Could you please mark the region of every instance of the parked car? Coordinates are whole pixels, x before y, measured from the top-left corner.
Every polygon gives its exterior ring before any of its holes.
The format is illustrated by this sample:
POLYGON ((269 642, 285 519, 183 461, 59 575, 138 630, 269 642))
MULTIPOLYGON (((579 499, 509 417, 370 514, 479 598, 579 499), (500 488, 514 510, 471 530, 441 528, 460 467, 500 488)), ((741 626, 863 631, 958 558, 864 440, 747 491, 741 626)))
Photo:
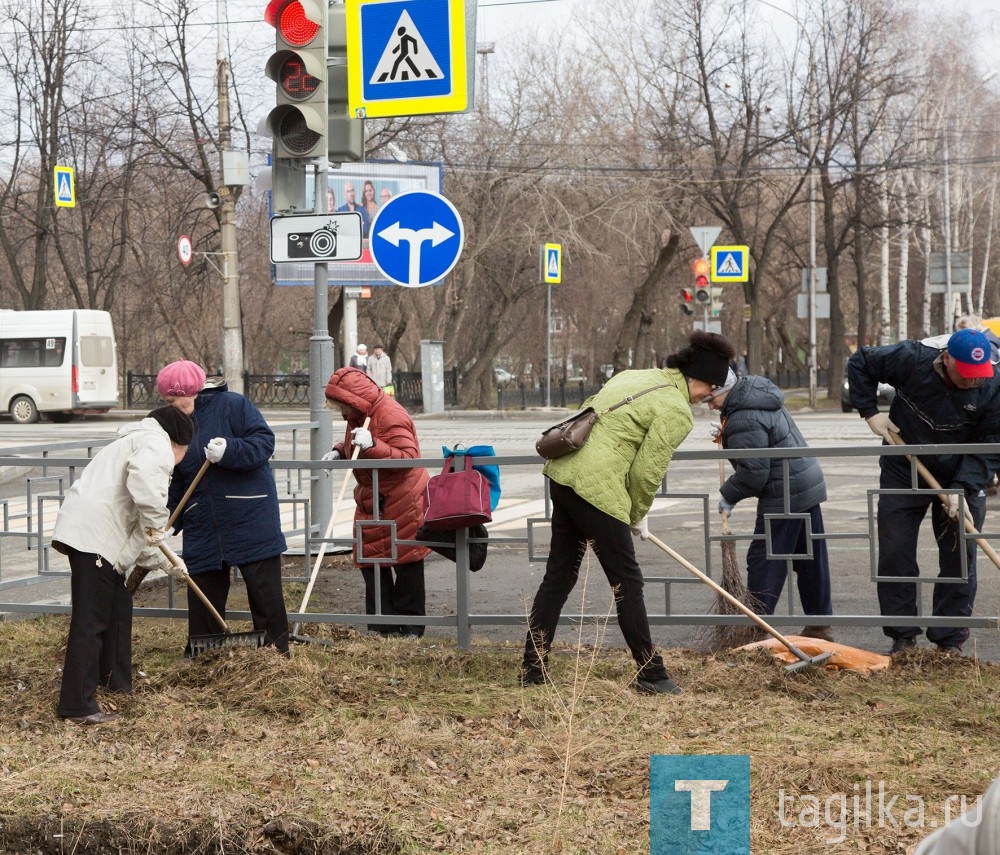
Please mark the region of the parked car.
MULTIPOLYGON (((888 384, 880 382, 878 385, 877 398, 879 404, 888 407, 894 399, 896 393, 894 387, 888 384)), ((842 412, 849 413, 855 409, 851 406, 849 387, 847 376, 847 368, 845 363, 844 372, 841 389, 841 404, 842 412)))
POLYGON ((498 384, 505 385, 513 380, 513 375, 505 369, 498 367, 494 367, 494 374, 495 380, 498 384))
POLYGON ((288 374, 281 374, 277 375, 274 382, 276 386, 309 387, 309 375, 307 371, 299 370, 288 374))

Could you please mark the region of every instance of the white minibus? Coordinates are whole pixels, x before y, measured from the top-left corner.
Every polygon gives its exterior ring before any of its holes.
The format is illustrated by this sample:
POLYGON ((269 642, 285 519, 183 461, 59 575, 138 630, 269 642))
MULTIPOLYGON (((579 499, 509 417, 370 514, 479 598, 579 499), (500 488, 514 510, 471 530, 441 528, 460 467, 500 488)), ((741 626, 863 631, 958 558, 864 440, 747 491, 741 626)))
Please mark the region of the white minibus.
POLYGON ((0 310, 0 412, 8 412, 16 423, 26 424, 35 423, 43 413, 56 422, 67 422, 77 415, 107 412, 118 405, 119 396, 116 345, 111 317, 108 312, 96 310, 71 310, 25 311, 0 310))

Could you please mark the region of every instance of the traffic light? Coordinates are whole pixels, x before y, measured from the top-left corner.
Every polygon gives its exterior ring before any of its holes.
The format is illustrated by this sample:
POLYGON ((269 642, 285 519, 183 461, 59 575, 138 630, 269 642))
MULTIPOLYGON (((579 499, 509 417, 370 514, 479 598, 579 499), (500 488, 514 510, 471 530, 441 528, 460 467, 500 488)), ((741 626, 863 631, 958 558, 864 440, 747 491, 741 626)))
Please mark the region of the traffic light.
POLYGON ((693 297, 692 290, 687 288, 681 289, 682 302, 681 307, 683 313, 687 315, 694 315, 694 309, 692 306, 693 297))
POLYGON ((275 29, 275 50, 266 63, 265 74, 276 83, 276 104, 262 124, 262 132, 273 137, 272 206, 275 211, 301 210, 305 209, 305 164, 319 158, 326 159, 328 125, 327 88, 327 0, 269 0, 263 19, 275 29))
POLYGON ((348 107, 347 42, 346 11, 344 3, 337 3, 328 9, 328 57, 327 61, 328 83, 328 157, 333 162, 358 162, 364 160, 364 119, 351 118, 348 107))
POLYGON ((707 258, 701 257, 693 261, 691 267, 695 277, 694 300, 700 304, 708 304, 711 300, 711 295, 709 285, 709 278, 710 264, 707 258))
POLYGON ((712 317, 718 317, 723 307, 722 297, 725 290, 721 287, 711 287, 710 289, 710 306, 709 306, 712 317))

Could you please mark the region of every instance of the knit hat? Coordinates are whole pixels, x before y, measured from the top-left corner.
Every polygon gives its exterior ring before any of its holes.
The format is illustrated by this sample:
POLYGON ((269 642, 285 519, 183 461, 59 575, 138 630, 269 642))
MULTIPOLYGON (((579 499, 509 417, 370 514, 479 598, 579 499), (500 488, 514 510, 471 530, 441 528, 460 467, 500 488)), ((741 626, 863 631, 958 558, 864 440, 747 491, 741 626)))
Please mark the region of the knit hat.
POLYGON ((954 332, 948 340, 947 351, 954 361, 957 372, 962 378, 969 379, 988 378, 993 376, 992 352, 990 342, 982 332, 968 328, 954 332))
POLYGON ((194 433, 194 424, 190 416, 173 406, 168 405, 157 409, 150 412, 147 417, 155 420, 164 429, 171 441, 180 446, 186 446, 190 444, 194 433))
POLYGON ((716 398, 729 392, 733 388, 739 378, 732 369, 729 369, 725 383, 717 388, 703 400, 706 401, 716 398))
POLYGON ((714 386, 721 386, 725 384, 730 370, 730 362, 735 356, 735 350, 731 343, 721 335, 696 330, 690 336, 688 346, 676 353, 668 355, 666 359, 666 367, 678 369, 685 377, 702 381, 714 386))
POLYGON ((365 353, 367 352, 367 348, 365 344, 358 344, 357 349, 358 353, 365 353))
POLYGON ((157 391, 161 396, 182 397, 194 397, 204 388, 207 373, 197 364, 187 360, 179 360, 169 364, 160 370, 157 376, 157 391))

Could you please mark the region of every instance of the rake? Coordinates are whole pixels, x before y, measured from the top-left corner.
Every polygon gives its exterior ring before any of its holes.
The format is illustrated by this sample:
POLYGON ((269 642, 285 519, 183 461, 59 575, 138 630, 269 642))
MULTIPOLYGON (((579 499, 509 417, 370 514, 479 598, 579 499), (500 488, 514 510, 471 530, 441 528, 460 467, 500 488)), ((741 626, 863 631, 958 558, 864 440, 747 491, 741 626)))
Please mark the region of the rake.
POLYGON ((647 539, 658 547, 682 566, 711 588, 741 613, 748 617, 758 626, 776 639, 801 661, 786 666, 785 670, 790 674, 814 666, 820 666, 832 657, 832 652, 827 652, 811 657, 766 622, 731 594, 674 550, 651 533, 647 539))
MULTIPOLYGON (((305 613, 318 573, 323 558, 327 548, 327 542, 331 536, 333 527, 345 495, 348 484, 352 476, 352 472, 347 470, 338 495, 333 505, 331 515, 321 543, 319 552, 315 560, 299 612, 301 614, 305 613)), ((301 621, 294 624, 290 637, 293 641, 326 644, 326 640, 300 635, 301 621)), ((355 446, 350 460, 356 460, 361 450, 359 446, 355 446)), ((370 422, 370 417, 366 417, 363 424, 363 428, 368 429, 370 422)))
MULTIPOLYGON (((206 459, 185 492, 165 525, 164 530, 168 531, 172 528, 193 492, 212 463, 206 459)), ((152 568, 134 567, 126 581, 126 588, 133 597, 152 568)))
MULTIPOLYGON (((247 647, 256 648, 264 646, 265 634, 263 630, 257 630, 239 633, 231 632, 227 623, 186 570, 181 578, 208 610, 222 629, 223 634, 189 636, 189 644, 192 657, 203 651, 237 647, 247 647)), ((167 544, 161 542, 157 546, 174 567, 183 566, 179 558, 167 544)))

